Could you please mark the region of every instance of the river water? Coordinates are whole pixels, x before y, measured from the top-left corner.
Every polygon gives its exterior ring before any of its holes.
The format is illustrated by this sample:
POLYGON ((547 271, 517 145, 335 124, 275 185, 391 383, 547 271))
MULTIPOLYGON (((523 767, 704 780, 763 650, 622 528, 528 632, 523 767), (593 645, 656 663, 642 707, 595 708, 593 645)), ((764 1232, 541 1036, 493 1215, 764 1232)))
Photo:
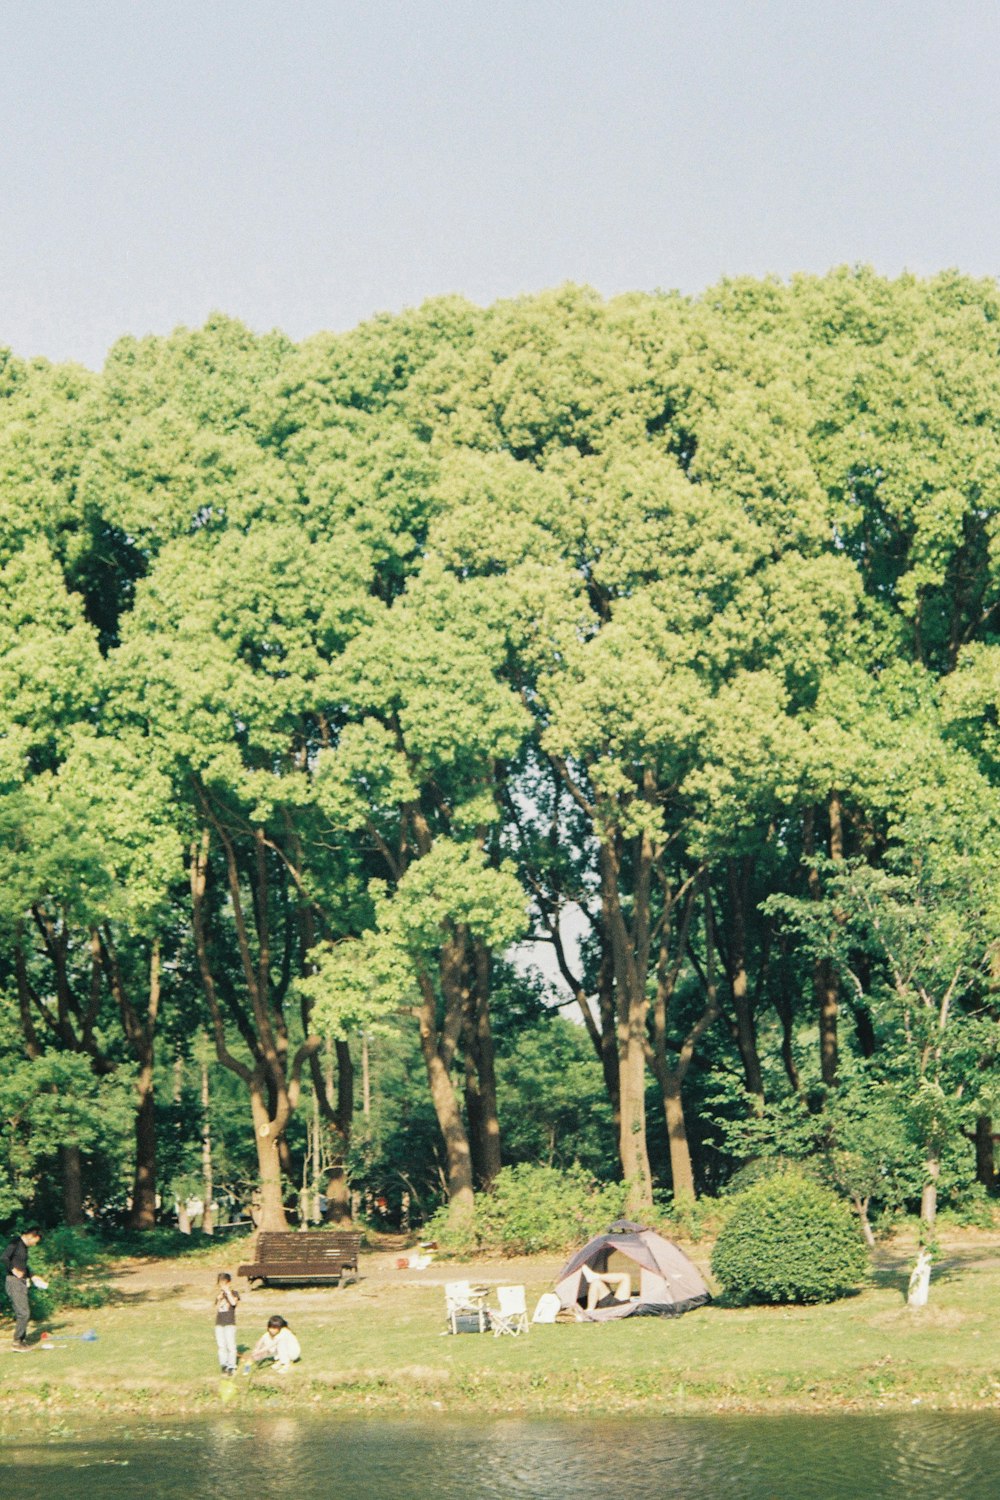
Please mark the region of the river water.
POLYGON ((385 1496, 395 1500, 586 1500, 622 1496, 624 1500, 841 1500, 946 1500, 995 1500, 1000 1493, 1000 1414, 912 1414, 899 1415, 642 1417, 551 1420, 532 1419, 452 1420, 443 1414, 427 1420, 272 1417, 234 1415, 185 1423, 147 1423, 2 1445, 2 1497, 20 1500, 186 1500, 197 1494, 215 1500, 362 1500, 385 1496))

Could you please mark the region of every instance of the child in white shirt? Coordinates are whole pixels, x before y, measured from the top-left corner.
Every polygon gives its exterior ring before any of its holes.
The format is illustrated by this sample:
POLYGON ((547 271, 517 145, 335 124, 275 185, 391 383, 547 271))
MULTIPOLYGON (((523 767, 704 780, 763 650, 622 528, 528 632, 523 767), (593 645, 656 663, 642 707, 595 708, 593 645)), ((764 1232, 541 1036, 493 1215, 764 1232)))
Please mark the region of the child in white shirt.
POLYGON ((273 1315, 268 1321, 265 1333, 259 1339, 252 1352, 250 1358, 253 1363, 259 1363, 266 1360, 273 1360, 275 1370, 279 1373, 287 1373, 292 1364, 301 1358, 301 1350, 299 1342, 283 1317, 273 1315))

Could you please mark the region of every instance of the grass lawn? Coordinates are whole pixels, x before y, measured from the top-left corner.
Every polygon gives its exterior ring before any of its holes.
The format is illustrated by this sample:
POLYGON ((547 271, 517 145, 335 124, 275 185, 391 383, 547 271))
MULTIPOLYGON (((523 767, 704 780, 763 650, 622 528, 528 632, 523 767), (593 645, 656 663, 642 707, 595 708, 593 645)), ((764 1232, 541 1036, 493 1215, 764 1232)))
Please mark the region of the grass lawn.
MULTIPOLYGON (((241 1349, 252 1345, 271 1312, 284 1314, 303 1343, 303 1363, 285 1377, 260 1371, 220 1383, 216 1363, 211 1307, 216 1269, 235 1269, 247 1245, 212 1246, 180 1259, 125 1263, 115 1275, 116 1301, 100 1310, 58 1313, 48 1326, 57 1349, 20 1356, 7 1352, 9 1323, 0 1332, 0 1420, 7 1432, 30 1416, 50 1425, 103 1412, 166 1416, 229 1408, 487 1412, 826 1410, 892 1407, 981 1408, 1000 1404, 1000 1359, 996 1330, 1000 1299, 1000 1235, 967 1231, 945 1243, 927 1308, 913 1312, 905 1306, 905 1286, 914 1246, 902 1241, 881 1251, 871 1285, 855 1297, 815 1308, 729 1309, 714 1305, 675 1319, 635 1319, 609 1324, 536 1326, 522 1337, 444 1336, 444 1281, 466 1277, 491 1283, 524 1281, 529 1304, 550 1287, 559 1263, 548 1257, 465 1267, 438 1261, 422 1273, 397 1270, 390 1254, 362 1255, 360 1281, 344 1288, 243 1291, 238 1327, 241 1349), (97 1341, 83 1342, 78 1335, 93 1329, 97 1341)), ((698 1244, 691 1253, 704 1268, 710 1247, 698 1244)))

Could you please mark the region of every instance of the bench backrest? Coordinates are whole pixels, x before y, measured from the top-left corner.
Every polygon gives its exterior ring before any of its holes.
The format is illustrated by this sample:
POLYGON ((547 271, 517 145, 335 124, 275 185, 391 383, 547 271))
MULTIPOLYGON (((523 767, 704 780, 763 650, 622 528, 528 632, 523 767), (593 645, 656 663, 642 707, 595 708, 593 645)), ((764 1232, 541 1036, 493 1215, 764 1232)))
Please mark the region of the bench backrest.
POLYGON ((258 1237, 254 1259, 260 1264, 315 1264, 329 1262, 355 1261, 360 1248, 361 1234, 357 1231, 309 1231, 305 1232, 263 1232, 258 1237))

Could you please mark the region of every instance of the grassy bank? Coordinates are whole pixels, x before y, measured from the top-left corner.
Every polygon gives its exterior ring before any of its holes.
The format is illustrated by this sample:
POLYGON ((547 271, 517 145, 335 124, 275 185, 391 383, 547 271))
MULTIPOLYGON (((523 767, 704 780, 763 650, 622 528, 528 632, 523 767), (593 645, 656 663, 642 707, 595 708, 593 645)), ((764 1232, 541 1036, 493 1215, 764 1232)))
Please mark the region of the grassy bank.
MULTIPOLYGON (((443 1281, 466 1275, 488 1282, 525 1281, 531 1301, 550 1287, 557 1262, 541 1258, 464 1267, 436 1264, 423 1273, 397 1271, 389 1254, 362 1256, 360 1282, 345 1288, 244 1292, 239 1325, 240 1346, 251 1345, 271 1312, 282 1312, 301 1338, 305 1359, 290 1375, 238 1376, 225 1394, 216 1369, 211 1304, 215 1269, 238 1263, 245 1246, 210 1248, 180 1260, 125 1264, 116 1272, 114 1301, 103 1309, 57 1314, 48 1325, 56 1349, 23 1357, 6 1353, 7 1328, 0 1330, 0 1420, 7 1431, 31 1418, 54 1429, 99 1416, 180 1416, 242 1409, 497 1413, 765 1411, 901 1408, 919 1404, 932 1408, 980 1409, 1000 1404, 1000 1372, 995 1327, 1000 1298, 1000 1239, 994 1234, 968 1232, 945 1247, 926 1310, 910 1311, 904 1301, 912 1247, 901 1242, 882 1252, 871 1285, 857 1296, 826 1306, 796 1309, 702 1309, 676 1320, 636 1319, 615 1324, 535 1326, 527 1338, 443 1337, 443 1281), (78 1337, 90 1329, 98 1335, 92 1343, 78 1337)), ((694 1246, 694 1258, 707 1265, 708 1246, 694 1246)))

